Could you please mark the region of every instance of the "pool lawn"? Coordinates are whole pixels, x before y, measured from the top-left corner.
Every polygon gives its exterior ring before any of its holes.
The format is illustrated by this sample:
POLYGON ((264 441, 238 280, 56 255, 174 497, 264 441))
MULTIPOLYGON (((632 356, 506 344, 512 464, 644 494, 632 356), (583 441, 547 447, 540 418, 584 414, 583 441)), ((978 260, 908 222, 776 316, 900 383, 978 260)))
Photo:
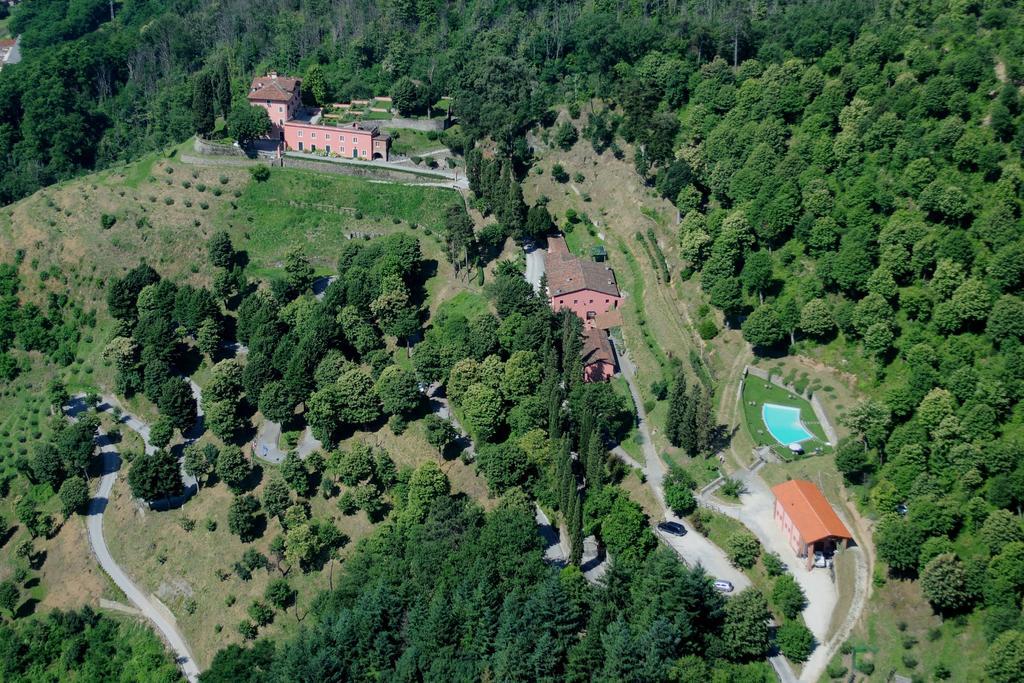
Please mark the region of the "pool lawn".
POLYGON ((813 434, 814 439, 803 442, 804 448, 810 452, 819 447, 825 452, 831 452, 831 448, 825 445, 827 441, 824 431, 808 401, 802 397, 755 376, 749 375, 744 379, 742 399, 745 424, 754 444, 771 446, 781 457, 788 459, 793 456, 784 445, 779 443, 772 437, 763 420, 762 409, 765 403, 800 409, 801 423, 813 434))

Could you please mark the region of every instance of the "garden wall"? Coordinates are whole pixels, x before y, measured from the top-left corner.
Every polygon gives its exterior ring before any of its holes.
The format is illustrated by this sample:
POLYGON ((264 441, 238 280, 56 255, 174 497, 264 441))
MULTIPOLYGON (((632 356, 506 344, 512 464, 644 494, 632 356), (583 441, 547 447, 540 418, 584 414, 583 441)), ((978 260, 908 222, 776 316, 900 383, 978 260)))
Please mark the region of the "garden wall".
POLYGON ((406 183, 442 183, 451 180, 441 175, 430 175, 394 170, 383 166, 367 164, 363 165, 324 160, 324 161, 297 157, 289 153, 282 158, 282 166, 288 168, 296 168, 315 171, 362 177, 386 179, 406 183))
POLYGON ((245 153, 239 148, 231 144, 216 143, 202 139, 197 136, 194 142, 194 152, 201 154, 215 156, 229 156, 244 157, 245 153))
POLYGON ((427 132, 432 131, 441 132, 446 128, 447 118, 441 118, 425 119, 396 117, 391 119, 368 121, 368 123, 374 123, 384 128, 392 128, 409 129, 427 132))
POLYGON ((821 425, 830 444, 835 447, 838 442, 838 437, 817 395, 813 394, 809 396, 802 392, 798 391, 792 386, 786 383, 777 375, 772 374, 762 369, 749 366, 744 367, 746 373, 770 382, 792 393, 803 397, 809 402, 816 417, 821 425))

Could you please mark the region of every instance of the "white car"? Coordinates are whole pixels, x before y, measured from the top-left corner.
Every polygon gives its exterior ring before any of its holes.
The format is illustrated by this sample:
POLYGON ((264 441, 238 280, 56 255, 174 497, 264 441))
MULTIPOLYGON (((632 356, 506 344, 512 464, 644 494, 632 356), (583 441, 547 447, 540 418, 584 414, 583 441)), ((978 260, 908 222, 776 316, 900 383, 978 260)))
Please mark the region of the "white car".
POLYGON ((820 552, 815 552, 814 557, 814 566, 818 568, 823 568, 827 567, 828 562, 824 554, 820 552))
POLYGON ((724 580, 718 580, 714 581, 714 588, 722 592, 728 593, 734 591, 734 586, 731 582, 724 580))

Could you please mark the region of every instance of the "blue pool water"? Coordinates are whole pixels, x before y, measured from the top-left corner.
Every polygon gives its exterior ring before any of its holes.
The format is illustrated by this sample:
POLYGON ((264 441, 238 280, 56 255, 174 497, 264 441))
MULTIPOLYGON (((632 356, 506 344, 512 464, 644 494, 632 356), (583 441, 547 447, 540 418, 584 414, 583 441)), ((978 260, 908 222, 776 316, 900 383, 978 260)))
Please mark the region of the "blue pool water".
POLYGON ((765 403, 762 409, 762 418, 770 434, 781 444, 786 446, 813 438, 812 434, 806 429, 800 419, 800 408, 783 406, 775 404, 765 403))

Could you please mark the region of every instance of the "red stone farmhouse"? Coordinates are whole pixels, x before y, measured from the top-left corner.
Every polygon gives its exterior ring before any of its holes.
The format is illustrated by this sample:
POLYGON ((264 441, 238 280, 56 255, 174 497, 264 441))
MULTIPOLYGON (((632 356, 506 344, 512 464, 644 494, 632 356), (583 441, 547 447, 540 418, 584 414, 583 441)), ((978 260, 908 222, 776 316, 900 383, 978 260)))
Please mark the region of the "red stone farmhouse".
POLYGON ((547 295, 553 312, 569 309, 582 320, 584 328, 583 361, 585 382, 606 381, 614 375, 617 368, 614 350, 606 332, 607 328, 621 324, 618 307, 622 298, 615 279, 614 271, 607 265, 572 255, 562 237, 549 237, 546 258, 547 295))
POLYGON ((250 104, 266 109, 272 124, 270 137, 284 143, 286 149, 297 151, 314 152, 321 151, 333 156, 365 160, 389 160, 391 137, 380 131, 377 126, 361 122, 333 125, 322 124, 322 111, 318 109, 306 109, 301 102, 301 79, 281 76, 271 71, 267 76, 254 78, 247 97, 250 104))

